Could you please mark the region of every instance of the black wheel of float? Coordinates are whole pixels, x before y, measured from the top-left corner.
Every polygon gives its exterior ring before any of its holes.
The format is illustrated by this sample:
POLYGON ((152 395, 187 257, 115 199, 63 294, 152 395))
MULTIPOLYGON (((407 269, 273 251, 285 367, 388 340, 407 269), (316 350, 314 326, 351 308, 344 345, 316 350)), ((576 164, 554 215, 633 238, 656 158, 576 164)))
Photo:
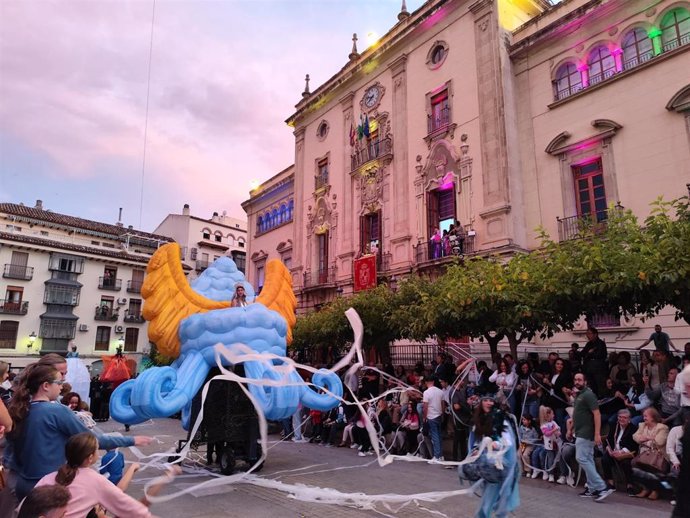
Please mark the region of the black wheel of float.
POLYGON ((234 452, 232 448, 228 446, 222 451, 220 458, 220 470, 223 475, 231 475, 235 467, 235 459, 234 452))

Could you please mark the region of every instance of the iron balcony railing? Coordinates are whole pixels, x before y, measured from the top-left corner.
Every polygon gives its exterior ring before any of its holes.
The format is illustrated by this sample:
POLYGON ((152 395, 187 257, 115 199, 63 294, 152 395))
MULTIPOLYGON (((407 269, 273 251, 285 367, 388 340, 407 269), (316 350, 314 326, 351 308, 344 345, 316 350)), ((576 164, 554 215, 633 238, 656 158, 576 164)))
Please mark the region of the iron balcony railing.
POLYGON ((670 51, 685 45, 690 44, 690 32, 682 35, 678 38, 676 38, 666 43, 661 47, 664 52, 670 51))
POLYGON ((438 111, 437 113, 428 115, 428 134, 430 134, 443 129, 447 127, 451 124, 451 116, 449 107, 445 107, 438 111))
POLYGON ((9 264, 4 265, 3 277, 6 278, 24 280, 32 280, 34 268, 23 265, 9 264))
POLYGON ((0 302, 0 313, 8 314, 21 315, 26 315, 28 311, 29 301, 18 301, 5 300, 0 302))
POLYGON ((641 64, 645 63, 653 58, 654 54, 652 50, 650 50, 623 62, 623 70, 629 70, 638 66, 641 64))
POLYGON ((99 277, 99 286, 98 284, 99 289, 113 291, 120 291, 122 284, 122 280, 117 278, 111 277, 99 277))
MULTIPOLYGON (((579 238, 584 229, 591 229, 596 231, 605 229, 609 215, 609 209, 608 209, 591 214, 574 216, 563 218, 557 218, 559 240, 564 241, 579 238)), ((617 206, 614 210, 623 207, 617 206)))
POLYGON ((391 137, 386 137, 381 139, 374 139, 368 142, 364 142, 351 156, 351 170, 353 171, 362 165, 372 160, 388 155, 392 153, 392 141, 391 137))
POLYGON ((475 253, 475 236, 466 235, 463 239, 459 239, 454 243, 450 243, 446 246, 442 241, 438 243, 434 242, 420 243, 415 246, 416 263, 423 263, 447 260, 454 257, 460 257, 475 253))
MULTIPOLYGON (((656 57, 651 49, 639 56, 623 62, 622 71, 626 71, 631 70, 648 62, 656 57)), ((690 33, 686 33, 662 45, 662 51, 660 55, 665 53, 690 44, 690 33)), ((588 88, 604 82, 616 76, 620 72, 614 69, 610 69, 601 74, 590 75, 588 88)), ((581 83, 562 90, 555 88, 554 93, 554 100, 558 101, 566 98, 585 89, 581 83)))
POLYGON ((580 84, 576 84, 572 85, 567 88, 563 89, 556 89, 556 100, 560 100, 568 97, 583 90, 583 86, 580 82, 580 84))
POLYGON ((98 306, 95 310, 94 320, 101 321, 117 321, 119 317, 119 309, 114 309, 108 306, 98 306))
POLYGON ((315 190, 317 190, 326 187, 328 184, 329 179, 328 177, 328 173, 326 172, 327 173, 322 173, 315 176, 315 190))
POLYGON ((127 312, 124 317, 124 322, 131 323, 143 323, 145 320, 141 312, 127 312))
POLYGON ((314 271, 306 271, 304 274, 304 288, 311 288, 321 286, 335 285, 336 273, 334 267, 325 269, 321 269, 314 271))
POLYGON ((140 281, 130 280, 127 283, 127 287, 126 291, 130 293, 140 293, 143 282, 144 281, 140 281))

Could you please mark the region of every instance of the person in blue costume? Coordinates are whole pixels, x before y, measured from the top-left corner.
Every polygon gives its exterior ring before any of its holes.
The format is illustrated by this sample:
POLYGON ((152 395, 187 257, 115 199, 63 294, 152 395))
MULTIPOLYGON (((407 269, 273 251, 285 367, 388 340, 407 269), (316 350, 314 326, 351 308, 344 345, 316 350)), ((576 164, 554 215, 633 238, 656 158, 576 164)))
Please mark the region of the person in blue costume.
POLYGON ((473 464, 460 465, 458 469, 461 482, 467 479, 476 481, 476 475, 486 474, 481 478, 480 488, 476 493, 481 495, 481 502, 473 518, 505 518, 518 507, 520 502, 518 489, 519 473, 519 464, 517 456, 517 435, 512 417, 495 407, 495 400, 491 397, 483 397, 475 410, 473 420, 473 426, 470 436, 470 451, 478 449, 483 441, 486 445, 490 442, 484 438, 489 438, 494 451, 505 451, 501 458, 502 470, 497 470, 492 466, 494 462, 490 455, 483 455, 473 464), (477 470, 475 464, 483 464, 485 469, 477 470), (475 476, 468 476, 469 472, 474 472, 475 476))
MULTIPOLYGON (((58 469, 65 461, 65 445, 70 436, 89 431, 67 406, 54 403, 59 396, 63 381, 62 376, 58 370, 51 366, 35 364, 26 368, 26 373, 21 384, 10 403, 9 410, 14 426, 8 437, 12 455, 9 461, 9 467, 16 480, 15 493, 19 501, 25 497, 42 477, 58 469)), ((96 436, 101 449, 110 449, 120 446, 145 445, 150 443, 151 438, 142 436, 132 437, 118 437, 102 435, 96 436)))

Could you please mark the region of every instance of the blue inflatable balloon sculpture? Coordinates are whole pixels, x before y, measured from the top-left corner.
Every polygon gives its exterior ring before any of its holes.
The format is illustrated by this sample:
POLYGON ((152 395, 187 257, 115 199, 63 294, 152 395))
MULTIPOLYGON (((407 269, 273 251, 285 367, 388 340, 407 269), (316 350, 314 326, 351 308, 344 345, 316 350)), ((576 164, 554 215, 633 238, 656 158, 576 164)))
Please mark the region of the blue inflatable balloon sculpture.
POLYGON ((181 267, 179 245, 172 243, 160 248, 150 260, 142 290, 144 300, 143 317, 149 321, 149 338, 157 347, 160 353, 177 359, 168 367, 153 367, 119 386, 110 397, 110 412, 114 419, 125 424, 136 424, 152 418, 169 416, 182 411, 184 429, 189 429, 192 399, 202 387, 210 369, 216 365, 215 344, 222 344, 244 368, 246 378, 256 380, 275 380, 271 387, 249 382, 248 387, 268 420, 280 420, 294 414, 300 402, 312 409, 327 410, 337 405, 343 391, 341 381, 334 372, 322 369, 312 375, 312 384, 326 389, 327 393, 318 393, 307 385, 293 368, 275 356, 284 357, 294 323, 296 302, 292 289, 290 274, 280 261, 274 260, 267 264, 265 284, 260 295, 255 297, 254 290, 230 258, 222 257, 205 270, 190 286, 181 267), (238 285, 245 289, 246 299, 235 299, 238 285), (273 358, 256 358, 260 353, 270 353, 273 358))

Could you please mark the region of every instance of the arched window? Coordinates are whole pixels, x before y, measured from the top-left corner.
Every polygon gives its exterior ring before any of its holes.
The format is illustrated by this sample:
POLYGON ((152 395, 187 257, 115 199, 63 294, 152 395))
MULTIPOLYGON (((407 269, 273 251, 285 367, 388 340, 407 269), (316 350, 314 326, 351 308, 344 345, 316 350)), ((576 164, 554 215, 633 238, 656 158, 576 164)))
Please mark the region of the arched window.
POLYGON ((633 68, 647 61, 653 57, 653 47, 652 42, 645 29, 638 27, 628 32, 623 39, 622 52, 623 50, 623 69, 626 70, 633 68))
POLYGON ((288 221, 291 221, 293 218, 294 201, 292 200, 288 202, 287 215, 288 221))
POLYGON ((554 95, 556 100, 563 99, 582 90, 582 80, 581 75, 574 63, 565 63, 559 67, 556 73, 554 83, 554 95))
POLYGON ((676 8, 667 13, 663 18, 660 27, 662 34, 662 39, 663 51, 668 51, 690 43, 690 11, 683 8, 676 8))
POLYGON ((202 235, 203 239, 208 240, 212 239, 211 238, 211 233, 210 229, 206 228, 202 229, 202 235))
POLYGON ((279 225, 280 221, 279 222, 279 217, 278 210, 277 209, 273 209, 272 214, 272 227, 279 225))
POLYGON ((286 222, 288 221, 287 212, 287 208, 286 204, 282 204, 280 208, 280 218, 282 223, 286 222))
MULTIPOLYGON (((257 220, 257 231, 259 232, 263 232, 263 217, 261 216, 259 216, 257 220)), ((232 239, 230 244, 234 244, 234 239, 232 239)))
MULTIPOLYGON (((235 242, 235 238, 232 234, 228 234, 227 237, 228 243, 230 246, 234 246, 235 242)), ((260 227, 261 217, 259 217, 259 221, 258 225, 260 229, 260 227)))
POLYGON ((607 79, 615 74, 615 60, 609 49, 605 46, 599 46, 590 52, 587 63, 589 67, 589 84, 594 85, 607 79))
POLYGON ((267 212, 264 217, 264 229, 265 231, 269 230, 272 226, 271 221, 271 217, 269 212, 267 212))
POLYGON ((222 234, 220 231, 216 231, 214 234, 214 238, 215 242, 222 242, 222 234))

